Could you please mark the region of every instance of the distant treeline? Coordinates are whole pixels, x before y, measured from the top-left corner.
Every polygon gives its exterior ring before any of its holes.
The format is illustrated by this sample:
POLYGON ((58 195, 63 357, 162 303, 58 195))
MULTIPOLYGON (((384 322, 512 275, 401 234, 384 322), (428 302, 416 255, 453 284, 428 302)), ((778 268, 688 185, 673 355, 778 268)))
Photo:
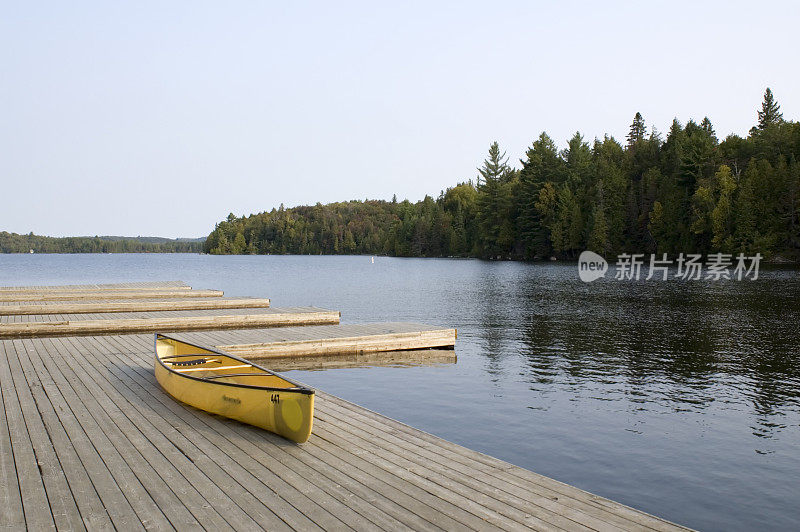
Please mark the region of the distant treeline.
POLYGON ((404 256, 469 256, 523 259, 574 258, 585 248, 607 255, 623 252, 660 253, 759 252, 768 257, 800 260, 800 123, 784 120, 771 91, 767 88, 757 122, 745 139, 732 134, 720 143, 708 118, 683 124, 675 119, 665 137, 653 128, 648 131, 642 116, 637 112, 624 144, 608 136, 589 144, 577 132, 562 151, 545 132, 534 141, 518 169, 510 165, 496 142, 492 144, 475 182, 469 181, 418 202, 357 201, 280 209, 240 218, 231 215, 216 226, 205 242, 205 252, 220 254, 340 254, 359 253, 404 256))
POLYGON ((146 252, 155 253, 199 253, 203 251, 203 239, 170 239, 154 237, 118 237, 114 236, 90 237, 66 237, 60 238, 35 235, 31 233, 24 235, 14 233, 0 232, 0 253, 28 253, 32 250, 36 253, 142 253, 146 252))

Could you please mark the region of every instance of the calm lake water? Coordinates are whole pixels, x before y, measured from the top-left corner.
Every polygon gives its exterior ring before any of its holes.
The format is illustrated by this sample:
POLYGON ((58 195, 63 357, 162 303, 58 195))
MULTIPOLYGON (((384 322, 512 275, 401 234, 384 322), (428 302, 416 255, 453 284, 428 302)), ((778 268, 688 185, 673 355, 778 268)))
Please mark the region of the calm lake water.
POLYGON ((367 257, 143 255, 0 255, 0 285, 59 284, 145 280, 182 280, 197 288, 220 288, 228 295, 271 297, 274 306, 312 305, 342 310, 342 322, 417 321, 458 328, 457 364, 428 367, 383 367, 290 372, 295 378, 436 435, 643 510, 692 527, 708 530, 798 529, 800 521, 800 275, 793 269, 762 270, 758 281, 701 282, 600 280, 588 285, 578 280, 576 264, 495 263, 469 260, 371 258, 367 257))

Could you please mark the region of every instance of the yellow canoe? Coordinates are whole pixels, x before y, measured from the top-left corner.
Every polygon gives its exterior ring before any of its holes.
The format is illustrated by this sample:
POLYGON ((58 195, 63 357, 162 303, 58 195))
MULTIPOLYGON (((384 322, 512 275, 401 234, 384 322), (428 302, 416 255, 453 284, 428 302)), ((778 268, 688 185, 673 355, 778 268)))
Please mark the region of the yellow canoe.
POLYGON ((175 399, 200 409, 260 427, 299 443, 307 441, 312 430, 314 399, 314 390, 239 357, 211 349, 194 345, 160 334, 155 334, 155 375, 162 388, 175 399))

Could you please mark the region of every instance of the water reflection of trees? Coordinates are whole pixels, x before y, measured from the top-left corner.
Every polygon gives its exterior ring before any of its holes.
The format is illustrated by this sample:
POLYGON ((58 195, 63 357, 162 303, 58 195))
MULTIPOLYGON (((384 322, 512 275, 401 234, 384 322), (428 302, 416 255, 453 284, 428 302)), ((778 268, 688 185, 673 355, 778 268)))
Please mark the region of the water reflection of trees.
POLYGON ((479 283, 478 300, 474 303, 481 306, 480 319, 480 326, 481 336, 484 343, 481 352, 486 359, 486 371, 492 378, 492 382, 499 382, 504 373, 503 360, 509 353, 507 342, 510 318, 507 314, 509 310, 508 303, 508 289, 505 280, 506 276, 501 269, 505 265, 499 264, 493 264, 485 269, 479 283))
POLYGON ((514 355, 522 355, 525 378, 535 387, 559 385, 572 389, 596 387, 598 383, 609 384, 633 401, 654 402, 677 410, 706 408, 717 399, 751 403, 755 417, 754 434, 767 437, 784 426, 779 420, 787 408, 800 407, 800 371, 798 364, 800 301, 797 282, 731 283, 608 283, 589 286, 555 280, 550 283, 525 283, 511 299, 508 289, 488 293, 493 297, 483 305, 482 332, 487 348, 487 371, 495 375, 502 371, 502 353, 509 351, 509 342, 500 329, 517 329, 523 345, 514 355))

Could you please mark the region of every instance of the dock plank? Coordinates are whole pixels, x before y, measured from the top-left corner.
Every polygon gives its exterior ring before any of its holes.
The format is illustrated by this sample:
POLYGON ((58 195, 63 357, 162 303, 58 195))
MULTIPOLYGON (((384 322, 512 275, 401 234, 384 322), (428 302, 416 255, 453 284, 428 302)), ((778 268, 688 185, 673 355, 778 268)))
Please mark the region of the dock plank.
POLYGON ((162 510, 157 507, 152 499, 146 492, 134 472, 123 459, 113 442, 105 432, 109 427, 100 408, 93 399, 94 395, 91 391, 82 389, 75 378, 64 372, 69 364, 62 363, 63 357, 59 356, 54 345, 48 342, 42 344, 42 349, 36 350, 40 365, 47 371, 70 410, 82 432, 77 432, 77 426, 73 425, 74 433, 69 436, 72 440, 75 434, 88 447, 84 451, 87 459, 93 462, 94 466, 105 473, 101 477, 103 484, 97 487, 98 494, 109 499, 112 505, 104 503, 116 528, 124 527, 130 529, 145 529, 149 527, 169 527, 169 523, 162 510), (100 421, 94 418, 95 414, 100 417, 100 421), (89 445, 94 452, 88 450, 89 445))
POLYGON ((4 286, 0 287, 0 291, 16 291, 20 292, 25 291, 31 292, 54 291, 92 291, 115 290, 177 290, 175 289, 188 290, 192 287, 181 281, 140 281, 142 282, 77 284, 69 285, 38 285, 4 286))
MULTIPOLYGON (((113 525, 93 482, 75 450, 58 414, 64 412, 65 405, 58 405, 59 413, 46 392, 56 385, 52 380, 37 373, 28 355, 36 349, 36 345, 26 346, 24 356, 20 356, 19 360, 30 382, 38 380, 39 385, 31 388, 54 451, 58 455, 59 462, 81 516, 83 524, 90 530, 113 530, 113 525)), ((37 342, 35 339, 26 342, 37 342)))
MULTIPOLYGON (((16 428, 14 415, 10 426, 6 410, 11 410, 16 392, 12 387, 13 382, 9 377, 10 368, 6 367, 4 360, 0 360, 0 506, 3 510, 0 514, 0 529, 23 529, 25 525, 25 517, 23 508, 20 484, 14 457, 11 435, 12 426, 16 428)), ((3 344, 0 348, 0 354, 6 359, 5 347, 3 344)))
POLYGON ((21 405, 24 419, 29 434, 55 526, 60 529, 77 530, 84 528, 77 505, 70 490, 49 435, 44 423, 35 393, 42 387, 32 374, 24 372, 21 363, 26 355, 19 356, 16 351, 19 346, 12 343, 6 351, 7 359, 21 405))
POLYGON ((195 298, 174 298, 168 299, 114 300, 101 300, 80 302, 72 301, 29 301, 25 302, 5 301, 0 301, 0 316, 54 314, 80 314, 165 311, 194 310, 234 309, 249 308, 270 308, 270 299, 244 298, 215 298, 211 299, 195 298))
POLYGON ((19 488, 21 495, 25 524, 26 528, 43 529, 55 529, 53 512, 41 510, 50 508, 40 468, 40 463, 37 459, 33 443, 24 418, 23 409, 23 400, 17 390, 17 384, 12 375, 12 367, 10 360, 13 355, 8 353, 14 347, 6 345, 4 351, 4 356, 0 363, 0 379, 4 384, 5 390, 3 396, 5 407, 6 418, 10 435, 19 488))
POLYGON ((46 291, 18 291, 10 290, 0 291, 0 301, 10 302, 35 301, 71 301, 84 300, 153 299, 199 298, 221 297, 225 294, 221 291, 209 290, 194 290, 172 289, 157 290, 153 289, 135 290, 117 289, 100 291, 94 290, 84 290, 72 291, 68 290, 46 291))

